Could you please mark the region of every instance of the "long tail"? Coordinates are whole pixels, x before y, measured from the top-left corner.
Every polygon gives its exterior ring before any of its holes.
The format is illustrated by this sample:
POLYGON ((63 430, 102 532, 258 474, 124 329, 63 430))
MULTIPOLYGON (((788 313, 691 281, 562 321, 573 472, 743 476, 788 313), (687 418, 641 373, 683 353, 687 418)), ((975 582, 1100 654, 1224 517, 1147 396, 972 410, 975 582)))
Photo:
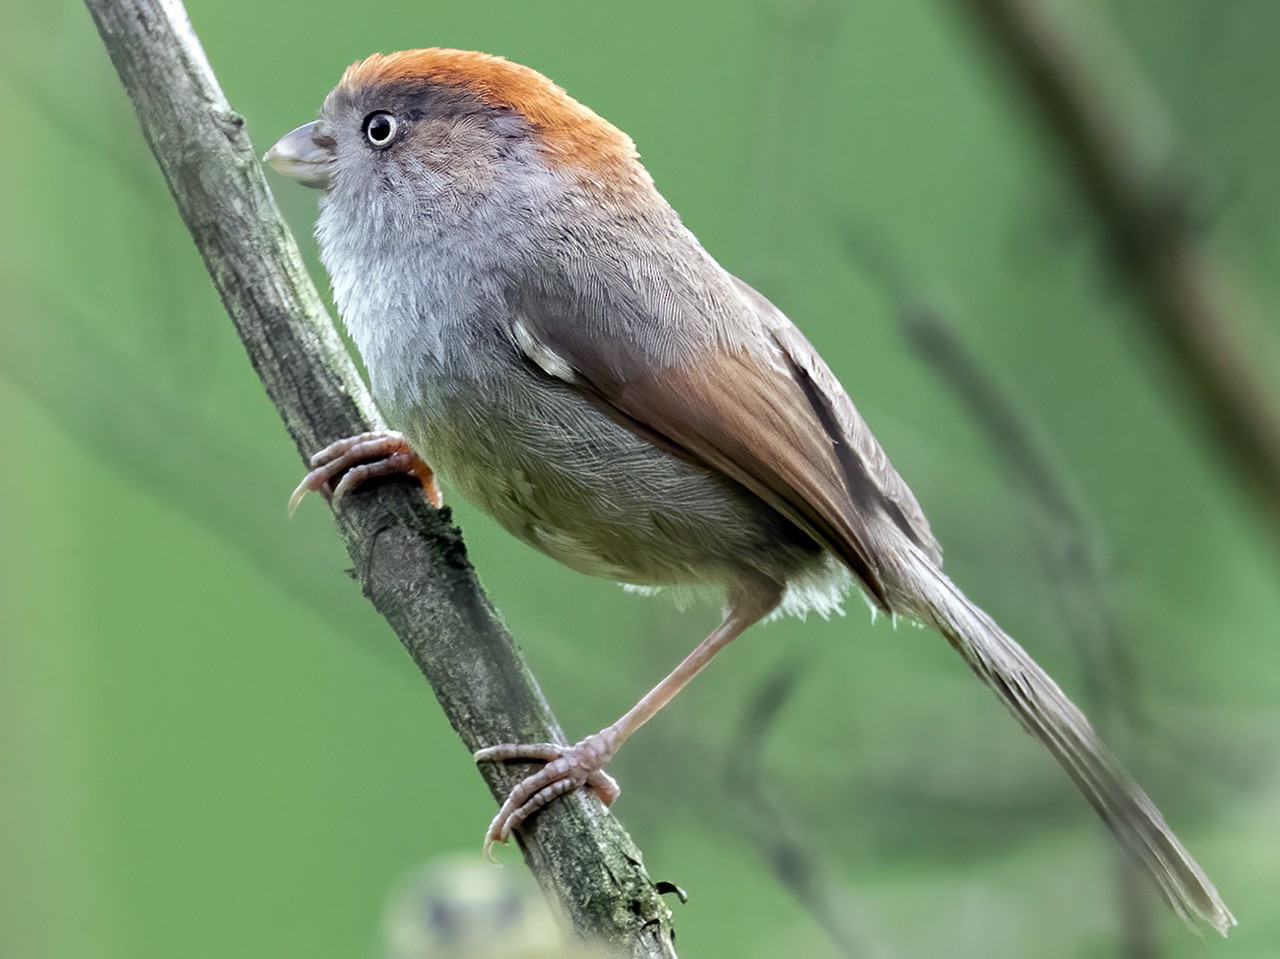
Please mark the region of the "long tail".
POLYGON ((893 605, 939 630, 979 677, 989 686, 1026 728, 1048 748, 1129 854, 1148 872, 1173 910, 1194 929, 1196 919, 1203 920, 1224 936, 1236 921, 1210 880, 1170 830, 1158 809, 1124 767, 1111 755, 1086 718, 1042 668, 984 612, 971 602, 915 545, 904 543, 899 582, 890 587, 893 605))

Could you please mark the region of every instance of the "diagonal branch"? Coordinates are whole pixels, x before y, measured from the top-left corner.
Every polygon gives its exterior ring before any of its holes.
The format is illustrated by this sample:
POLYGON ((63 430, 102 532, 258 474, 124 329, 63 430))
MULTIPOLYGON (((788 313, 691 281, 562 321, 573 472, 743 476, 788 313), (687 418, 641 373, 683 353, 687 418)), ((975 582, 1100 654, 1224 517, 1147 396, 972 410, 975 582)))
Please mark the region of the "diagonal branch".
MULTIPOLYGON (((303 457, 333 440, 383 425, 305 270, 295 244, 274 206, 241 119, 227 104, 179 0, 85 0, 133 105, 144 133, 254 367, 303 457)), ((432 686, 448 718, 469 750, 498 742, 565 741, 536 684, 480 588, 447 511, 432 512, 412 484, 398 481, 348 497, 335 516, 364 592, 389 623, 432 686)), ((675 956, 669 911, 643 869, 640 853, 613 817, 588 792, 580 791, 544 810, 524 832, 522 845, 529 866, 581 938, 635 959, 675 956)), ((522 770, 487 764, 482 771, 495 797, 504 796, 522 770)))
MULTIPOLYGON (((1158 153, 1143 135, 1165 119, 1148 102, 1143 116, 1132 116, 1118 107, 1132 91, 1106 82, 1106 65, 1090 50, 1115 43, 1108 35, 1077 36, 1054 18, 1041 0, 962 0, 960 5, 1020 91, 1085 203, 1090 207, 1115 258, 1119 273, 1135 294, 1149 334, 1162 347, 1178 380, 1180 399, 1192 409, 1228 461, 1275 535, 1280 537, 1280 420, 1274 395, 1264 386, 1233 329, 1248 301, 1206 249, 1189 208, 1188 184, 1170 174, 1168 149, 1158 153)), ((1100 17, 1099 10, 1072 9, 1075 19, 1100 17)))

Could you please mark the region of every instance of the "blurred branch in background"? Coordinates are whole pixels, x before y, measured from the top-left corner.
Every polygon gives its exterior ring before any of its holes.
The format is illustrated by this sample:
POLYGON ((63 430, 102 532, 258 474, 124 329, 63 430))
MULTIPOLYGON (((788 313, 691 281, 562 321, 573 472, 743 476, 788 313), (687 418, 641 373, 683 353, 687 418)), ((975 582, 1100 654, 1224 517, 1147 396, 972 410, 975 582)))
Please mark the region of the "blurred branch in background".
POLYGON ((903 266, 882 239, 851 230, 845 243, 857 265, 886 292, 896 309, 905 338, 990 441, 1010 477, 1034 503, 1031 515, 1037 527, 1036 544, 1060 611, 1075 641, 1072 648, 1083 660, 1081 672, 1092 714, 1104 722, 1114 709, 1128 722, 1136 722, 1135 707, 1138 678, 1125 648, 1118 639, 1094 534, 1015 401, 1006 395, 941 314, 921 300, 903 266))
MULTIPOLYGON (((332 440, 384 426, 309 279, 296 246, 272 200, 240 116, 228 105, 179 0, 87 0, 87 5, 133 105, 148 142, 252 362, 303 458, 332 440)), ((480 588, 447 511, 431 511, 416 484, 396 481, 348 498, 335 516, 364 592, 393 627, 432 687, 453 726, 469 749, 505 741, 564 741, 563 734, 509 637, 480 588)), ((587 791, 578 791, 543 811, 520 838, 527 862, 581 938, 617 954, 635 957, 675 957, 669 911, 641 865, 640 853, 612 816, 587 791)), ((523 773, 520 768, 486 763, 482 771, 495 797, 502 797, 523 773)))
POLYGON ((792 822, 783 805, 773 799, 761 765, 767 732, 794 690, 804 669, 800 658, 791 658, 769 673, 749 702, 738 725, 736 736, 725 751, 728 761, 724 766, 726 791, 737 803, 742 815, 742 835, 756 846, 776 879, 813 917, 846 959, 884 958, 886 951, 873 946, 865 932, 856 928, 855 919, 865 920, 865 911, 857 908, 852 897, 823 866, 818 851, 800 837, 803 831, 792 822))
MULTIPOLYGON (((884 243, 855 232, 848 237, 852 256, 886 291, 896 306, 904 335, 915 352, 925 360, 988 439, 1010 477, 1028 496, 1036 530, 1035 541, 1059 616, 1071 638, 1071 649, 1081 660, 1080 674, 1095 724, 1109 743, 1130 740, 1140 695, 1138 674, 1118 634, 1098 547, 1085 518, 1015 401, 1005 394, 941 313, 922 302, 912 290, 904 268, 888 251, 884 243)), ((1153 893, 1147 879, 1113 843, 1122 934, 1125 959, 1157 959, 1159 953, 1153 893)))
POLYGON ((752 283, 783 303, 807 277, 792 267, 808 263, 819 234, 811 228, 815 215, 824 212, 820 190, 812 172, 823 151, 817 138, 830 136, 833 95, 840 27, 850 14, 852 6, 835 0, 770 0, 758 11, 763 27, 753 59, 770 67, 753 73, 752 101, 753 133, 746 153, 750 192, 742 204, 755 245, 752 283), (804 141, 807 148, 799 151, 796 143, 804 141))
MULTIPOLYGON (((332 572, 307 563, 279 562, 276 533, 286 514, 278 497, 260 495, 272 488, 276 477, 258 464, 235 439, 222 433, 189 402, 158 385, 155 372, 106 339, 68 305, 35 302, 15 310, 16 315, 42 318, 40 323, 0 323, 0 374, 46 411, 85 450, 116 470, 133 488, 162 501, 247 558, 261 576, 275 583, 286 596, 320 614, 339 631, 359 640, 366 638, 369 620, 333 591, 332 572), (56 365, 46 361, 56 355, 56 365)), ((0 275, 0 284, 13 292, 26 285, 17 278, 0 275)))
POLYGON ((1275 399, 1242 351, 1236 326, 1251 302, 1209 253, 1194 215, 1197 198, 1192 180, 1180 169, 1167 118, 1152 95, 1119 82, 1118 76, 1138 76, 1097 4, 1070 4, 1070 20, 1055 17, 1041 0, 964 0, 959 4, 1011 78, 1101 228, 1118 274, 1132 290, 1147 320, 1146 333, 1158 343, 1177 373, 1177 388, 1229 462, 1275 537, 1280 539, 1280 428, 1275 399))
MULTIPOLYGON (((20 99, 50 119, 48 127, 69 148, 89 151, 101 158, 119 175, 120 181, 140 196, 148 195, 152 187, 152 183, 131 156, 121 149, 114 138, 99 135, 97 131, 87 127, 62 98, 46 85, 32 80, 27 73, 8 60, 0 60, 0 79, 14 91, 20 99)), ((74 91, 68 90, 69 96, 75 96, 74 91)))
MULTIPOLYGON (((798 164, 809 163, 823 151, 815 147, 797 152, 798 138, 828 136, 838 49, 837 37, 852 8, 835 0, 771 0, 759 10, 763 26, 755 59, 770 66, 754 73, 752 137, 748 149, 750 197, 743 205, 749 216, 749 235, 756 237, 754 283, 782 302, 788 289, 805 283, 803 268, 819 235, 812 227, 813 218, 823 212, 813 176, 797 175, 798 164)), ((859 926, 864 918, 853 897, 823 865, 820 851, 773 794, 786 795, 794 784, 773 782, 761 767, 767 733, 801 677, 803 663, 790 658, 768 674, 733 727, 735 736, 724 751, 709 751, 708 769, 723 762, 723 792, 739 813, 733 817, 716 816, 716 823, 753 846, 776 881, 807 911, 841 955, 853 959, 882 956, 859 926)))
MULTIPOLYGON (((1032 436, 1032 431, 941 315, 927 308, 906 308, 900 314, 905 334, 916 351, 932 366, 987 435, 1013 480, 1033 499, 1037 530, 1035 539, 1059 613, 1071 638, 1071 648, 1082 660, 1081 676, 1095 725, 1108 742, 1125 742, 1139 700, 1138 676, 1117 631, 1094 547, 1086 530, 1086 524, 1032 436)), ((1128 959, 1154 959, 1159 954, 1150 884, 1123 851, 1113 845, 1119 886, 1117 903, 1124 931, 1123 954, 1128 959)))

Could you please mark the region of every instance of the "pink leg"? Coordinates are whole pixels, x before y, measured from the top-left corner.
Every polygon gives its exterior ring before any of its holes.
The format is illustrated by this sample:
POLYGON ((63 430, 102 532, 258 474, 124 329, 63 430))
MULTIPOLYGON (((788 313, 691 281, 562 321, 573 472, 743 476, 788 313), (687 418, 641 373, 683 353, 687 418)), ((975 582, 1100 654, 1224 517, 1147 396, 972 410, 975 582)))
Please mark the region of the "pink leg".
POLYGON ((405 473, 418 479, 431 505, 438 509, 442 506, 442 497, 431 467, 416 454, 402 434, 387 429, 359 434, 339 440, 314 455, 309 464, 312 468, 294 491, 289 500, 289 511, 291 515, 308 491, 318 491, 335 505, 347 493, 374 478, 405 473), (340 476, 337 485, 330 490, 331 481, 340 476))
POLYGON ((605 804, 610 806, 621 790, 603 770, 625 740, 667 704, 721 649, 774 608, 781 599, 782 587, 771 582, 733 590, 730 594, 727 613, 722 623, 695 648, 677 667, 616 722, 572 746, 548 743, 532 744, 502 744, 481 749, 473 755, 477 762, 493 761, 544 762, 545 766, 516 784, 487 829, 484 845, 485 855, 492 860, 492 844, 507 841, 513 830, 556 797, 584 784, 593 789, 605 804))

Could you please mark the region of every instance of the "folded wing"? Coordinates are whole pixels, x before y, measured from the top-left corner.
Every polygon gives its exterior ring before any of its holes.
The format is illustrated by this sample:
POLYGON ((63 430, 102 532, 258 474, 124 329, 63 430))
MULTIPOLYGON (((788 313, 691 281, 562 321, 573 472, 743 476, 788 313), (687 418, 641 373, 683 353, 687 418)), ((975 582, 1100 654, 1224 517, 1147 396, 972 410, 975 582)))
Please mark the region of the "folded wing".
POLYGON ((582 311, 592 308, 570 295, 526 297, 514 305, 517 317, 516 342, 528 359, 545 373, 578 390, 609 416, 670 451, 718 471, 742 484, 845 562, 861 580, 868 595, 887 611, 889 603, 869 534, 874 524, 892 522, 937 563, 941 554, 919 506, 830 370, 803 336, 766 298, 734 279, 744 337, 738 342, 724 342, 666 364, 640 353, 633 333, 611 335, 608 324, 583 322, 582 311))

